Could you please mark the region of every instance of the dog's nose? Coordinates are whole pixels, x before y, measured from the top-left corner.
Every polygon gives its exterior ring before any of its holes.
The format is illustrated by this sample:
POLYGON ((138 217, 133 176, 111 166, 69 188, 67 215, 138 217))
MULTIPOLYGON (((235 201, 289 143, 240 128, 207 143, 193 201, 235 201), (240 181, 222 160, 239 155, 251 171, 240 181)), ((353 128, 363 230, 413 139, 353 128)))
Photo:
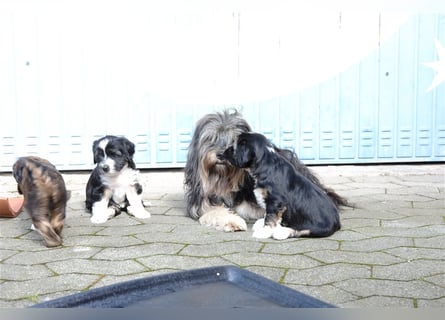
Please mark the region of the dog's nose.
POLYGON ((110 171, 110 169, 109 165, 105 164, 102 166, 102 170, 106 173, 110 171))

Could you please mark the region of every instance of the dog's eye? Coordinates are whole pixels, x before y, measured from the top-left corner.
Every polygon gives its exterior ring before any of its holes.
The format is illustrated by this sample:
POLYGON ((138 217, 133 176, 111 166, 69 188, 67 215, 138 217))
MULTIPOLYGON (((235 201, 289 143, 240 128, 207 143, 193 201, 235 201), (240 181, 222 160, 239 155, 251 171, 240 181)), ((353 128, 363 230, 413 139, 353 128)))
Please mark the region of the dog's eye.
POLYGON ((113 149, 111 149, 110 151, 109 149, 108 155, 111 156, 118 157, 122 156, 122 155, 121 151, 113 149))

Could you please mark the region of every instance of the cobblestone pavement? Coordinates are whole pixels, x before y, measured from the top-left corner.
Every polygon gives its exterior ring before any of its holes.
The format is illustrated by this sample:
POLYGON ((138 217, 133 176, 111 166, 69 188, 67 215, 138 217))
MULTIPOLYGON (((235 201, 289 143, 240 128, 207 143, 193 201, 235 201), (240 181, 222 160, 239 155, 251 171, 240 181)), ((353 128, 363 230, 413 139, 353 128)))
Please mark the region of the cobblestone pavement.
MULTIPOLYGON (((89 173, 63 173, 67 186, 72 192, 63 233, 64 243, 63 247, 47 249, 39 235, 29 229, 31 222, 26 212, 13 219, 0 219, 0 307, 26 307, 39 302, 127 280, 182 270, 221 265, 233 265, 244 268, 339 307, 445 307, 445 226, 444 183, 445 164, 435 165, 324 166, 312 167, 322 181, 357 205, 355 209, 345 209, 341 211, 342 230, 328 238, 316 239, 260 240, 253 238, 250 228, 247 232, 226 233, 203 226, 185 216, 183 189, 183 170, 148 170, 141 173, 144 186, 144 197, 152 203, 150 220, 139 220, 124 213, 101 225, 92 225, 89 220, 90 215, 84 211, 84 190, 89 173)), ((0 174, 0 197, 16 195, 16 184, 11 174, 0 174)))

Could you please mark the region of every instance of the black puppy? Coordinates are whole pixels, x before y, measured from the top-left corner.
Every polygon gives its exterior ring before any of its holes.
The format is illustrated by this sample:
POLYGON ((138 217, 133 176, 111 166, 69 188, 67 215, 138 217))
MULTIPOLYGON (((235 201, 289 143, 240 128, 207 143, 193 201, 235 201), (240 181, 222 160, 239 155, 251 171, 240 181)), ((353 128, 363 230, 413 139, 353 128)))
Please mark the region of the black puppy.
POLYGON ((257 221, 253 228, 254 232, 253 236, 259 238, 266 238, 285 239, 289 237, 325 237, 331 235, 340 228, 340 221, 338 211, 334 203, 327 193, 297 171, 293 165, 284 157, 275 151, 274 145, 268 141, 266 137, 257 133, 244 133, 239 136, 235 146, 226 149, 224 153, 219 155, 220 159, 229 161, 234 166, 246 169, 255 180, 254 191, 258 204, 266 210, 265 218, 257 221))

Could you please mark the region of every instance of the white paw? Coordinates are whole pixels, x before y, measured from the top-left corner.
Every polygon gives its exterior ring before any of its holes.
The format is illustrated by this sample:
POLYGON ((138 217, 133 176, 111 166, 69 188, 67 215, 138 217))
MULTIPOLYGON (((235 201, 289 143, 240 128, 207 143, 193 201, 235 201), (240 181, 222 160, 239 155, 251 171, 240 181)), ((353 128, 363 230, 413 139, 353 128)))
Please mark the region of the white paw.
POLYGON ((292 229, 284 227, 283 227, 280 225, 277 226, 277 227, 272 230, 272 237, 277 240, 282 240, 286 239, 290 237, 292 233, 292 229))
POLYGON ((93 213, 90 219, 91 222, 95 224, 97 224, 104 223, 115 215, 115 210, 112 208, 107 208, 104 210, 94 210, 94 207, 93 209, 93 213))
POLYGON ((127 208, 127 212, 137 218, 143 219, 147 219, 151 217, 151 214, 142 207, 139 207, 135 208, 131 206, 128 206, 127 208))
POLYGON ((31 230, 35 231, 36 230, 37 230, 35 226, 33 225, 35 224, 31 224, 30 229, 31 230))
POLYGON ((254 232, 253 233, 252 237, 260 239, 264 239, 271 238, 272 236, 273 231, 271 227, 269 226, 264 226, 260 228, 256 228, 254 232))
POLYGON ((265 223, 265 219, 263 218, 261 218, 256 221, 252 227, 252 231, 254 231, 264 228, 265 223))

